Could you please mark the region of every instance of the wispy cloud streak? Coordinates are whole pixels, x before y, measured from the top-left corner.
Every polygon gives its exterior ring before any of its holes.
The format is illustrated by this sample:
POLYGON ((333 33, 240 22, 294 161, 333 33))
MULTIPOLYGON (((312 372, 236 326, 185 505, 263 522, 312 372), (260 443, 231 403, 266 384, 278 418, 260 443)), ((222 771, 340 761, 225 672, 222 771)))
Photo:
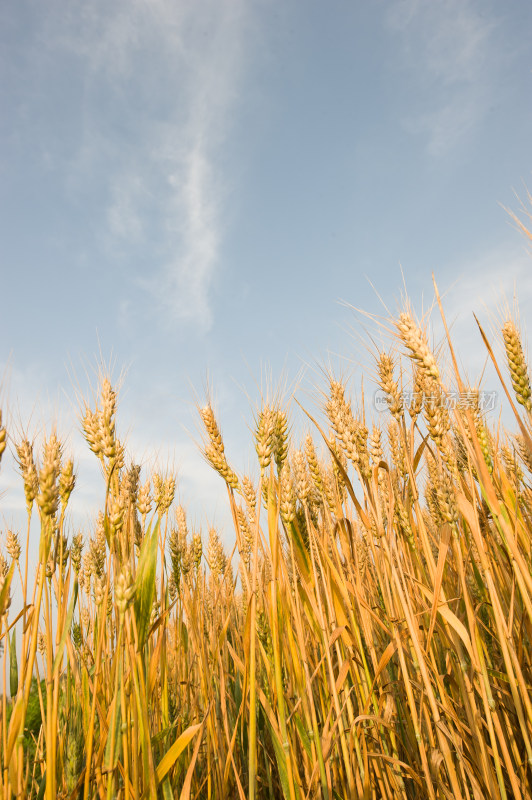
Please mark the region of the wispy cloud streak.
POLYGON ((485 7, 468 0, 433 0, 427 3, 420 0, 403 0, 395 5, 387 17, 388 26, 400 40, 405 67, 413 72, 411 80, 422 98, 424 110, 410 115, 404 122, 406 129, 426 137, 427 151, 434 156, 444 156, 475 127, 485 114, 492 99, 492 88, 490 81, 495 62, 493 40, 496 23, 489 15, 485 7))
POLYGON ((121 0, 111 5, 97 1, 87 6, 76 1, 61 20, 59 10, 48 19, 46 41, 53 55, 67 52, 81 64, 83 87, 80 108, 82 135, 71 171, 78 185, 88 178, 99 183, 99 192, 105 199, 108 248, 126 258, 132 248, 144 250, 152 265, 149 273, 135 276, 166 308, 170 317, 207 329, 211 323, 210 290, 220 256, 224 230, 223 202, 229 179, 224 168, 224 150, 238 106, 244 72, 249 15, 248 4, 237 0, 198 0, 192 4, 167 0, 121 0))

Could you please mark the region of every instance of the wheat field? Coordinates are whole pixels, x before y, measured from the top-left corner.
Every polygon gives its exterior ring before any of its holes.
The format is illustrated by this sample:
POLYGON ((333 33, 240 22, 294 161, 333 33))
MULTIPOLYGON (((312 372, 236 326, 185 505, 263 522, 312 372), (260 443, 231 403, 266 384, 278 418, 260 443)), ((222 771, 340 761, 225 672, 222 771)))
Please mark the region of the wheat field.
POLYGON ((211 404, 198 409, 204 430, 203 455, 226 483, 228 504, 234 524, 234 553, 223 547, 218 531, 188 530, 186 510, 174 502, 175 480, 171 474, 145 474, 127 459, 116 429, 117 396, 108 378, 102 377, 96 406, 81 409, 81 426, 88 446, 99 461, 107 497, 91 528, 69 536, 68 507, 77 474, 53 430, 38 454, 28 439, 15 440, 1 427, 0 451, 10 445, 18 462, 27 505, 28 531, 4 531, 0 562, 0 627, 3 683, 0 713, 0 785, 3 798, 227 799, 345 800, 448 800, 525 800, 532 797, 532 392, 521 332, 512 317, 502 320, 496 343, 479 326, 478 337, 499 377, 498 391, 513 414, 508 431, 490 421, 484 391, 463 379, 450 335, 437 358, 431 348, 429 332, 407 306, 389 322, 391 348, 375 353, 374 371, 366 378, 383 396, 387 410, 371 419, 370 408, 350 397, 343 381, 329 374, 322 407, 307 410, 309 435, 295 443, 287 411, 277 403, 263 404, 255 418, 256 478, 235 473, 211 404), (40 525, 38 568, 30 575, 27 553, 31 518, 40 525))

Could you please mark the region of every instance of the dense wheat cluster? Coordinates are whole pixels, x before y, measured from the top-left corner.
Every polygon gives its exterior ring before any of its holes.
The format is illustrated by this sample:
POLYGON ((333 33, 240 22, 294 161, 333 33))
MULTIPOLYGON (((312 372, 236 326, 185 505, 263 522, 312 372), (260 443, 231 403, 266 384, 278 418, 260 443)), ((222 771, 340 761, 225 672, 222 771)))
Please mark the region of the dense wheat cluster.
MULTIPOLYGON (((356 406, 342 381, 331 375, 322 409, 312 410, 307 438, 293 442, 286 410, 273 403, 258 410, 255 429, 256 478, 236 474, 210 403, 199 411, 205 431, 203 455, 225 482, 234 525, 235 557, 223 548, 219 532, 190 530, 185 509, 174 503, 175 481, 171 474, 144 475, 128 458, 116 432, 116 394, 109 380, 102 381, 96 406, 82 409, 82 428, 88 445, 101 464, 107 498, 90 531, 70 532, 68 506, 77 473, 52 432, 38 454, 30 441, 10 441, 20 466, 28 513, 41 521, 37 574, 29 576, 21 532, 5 531, 0 559, 0 633, 4 647, 0 735, 2 798, 157 798, 411 799, 522 800, 532 797, 532 443, 530 378, 520 331, 512 319, 504 320, 499 334, 505 365, 481 330, 487 351, 499 373, 498 392, 515 414, 512 432, 496 427, 486 408, 488 394, 462 381, 451 341, 446 342, 447 364, 436 358, 426 332, 407 308, 392 322, 393 338, 389 352, 376 353, 374 377, 388 408, 379 414, 359 397, 356 406)), ((6 430, 0 423, 0 453, 6 448, 6 430)))

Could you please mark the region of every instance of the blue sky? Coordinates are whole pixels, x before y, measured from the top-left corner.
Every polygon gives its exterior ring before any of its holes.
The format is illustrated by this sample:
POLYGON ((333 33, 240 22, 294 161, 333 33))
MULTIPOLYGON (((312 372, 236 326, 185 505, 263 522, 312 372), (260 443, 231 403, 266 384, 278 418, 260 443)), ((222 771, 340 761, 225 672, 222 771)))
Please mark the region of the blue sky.
MULTIPOLYGON (((484 362, 470 311, 487 319, 517 287, 523 323, 532 309, 531 263, 525 239, 514 230, 503 205, 517 211, 532 170, 532 5, 514 0, 399 0, 395 2, 268 0, 84 0, 20 0, 0 6, 1 123, 0 134, 2 404, 11 434, 23 427, 32 437, 55 422, 77 460, 80 477, 72 505, 77 516, 89 515, 101 496, 94 457, 82 446, 76 419, 76 392, 85 391, 100 356, 118 378, 125 369, 118 425, 133 459, 178 469, 180 497, 199 524, 225 524, 223 486, 203 463, 197 447, 196 398, 202 403, 204 385, 210 384, 231 459, 238 471, 251 468, 250 427, 260 388, 299 380, 298 399, 312 408, 323 380, 319 365, 330 363, 360 383, 360 365, 371 363, 357 317, 347 303, 374 313, 397 309, 404 282, 417 312, 430 306, 434 271, 455 328, 459 351, 473 374, 484 362)), ((5 457, 0 476, 5 523, 10 525, 24 502, 19 482, 5 457)))

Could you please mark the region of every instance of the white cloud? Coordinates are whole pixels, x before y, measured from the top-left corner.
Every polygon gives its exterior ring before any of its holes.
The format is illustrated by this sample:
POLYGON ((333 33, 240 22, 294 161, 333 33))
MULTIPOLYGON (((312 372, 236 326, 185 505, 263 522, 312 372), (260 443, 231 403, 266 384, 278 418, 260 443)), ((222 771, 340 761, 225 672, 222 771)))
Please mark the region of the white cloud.
POLYGON ((506 308, 513 308, 516 300, 523 309, 532 309, 532 284, 529 279, 531 264, 530 255, 524 249, 502 247, 497 250, 479 256, 475 259, 468 260, 456 265, 455 273, 461 276, 449 290, 449 296, 452 300, 452 312, 457 315, 474 312, 478 314, 487 311, 494 313, 498 311, 502 314, 506 308))
POLYGON ((421 114, 410 120, 405 120, 404 124, 406 129, 415 134, 421 133, 427 137, 427 152, 431 155, 437 157, 442 156, 453 149, 469 132, 473 130, 479 119, 481 112, 479 106, 479 97, 471 102, 469 90, 457 92, 449 103, 435 110, 421 114))
POLYGON ((197 0, 193 4, 171 0, 119 0, 111 5, 97 0, 89 5, 76 1, 65 16, 63 3, 47 19, 47 43, 53 57, 64 52, 80 62, 84 81, 81 100, 82 134, 71 171, 71 185, 76 192, 89 180, 98 181, 97 192, 105 198, 108 235, 106 246, 111 255, 120 254, 126 261, 133 248, 143 248, 148 253, 151 273, 140 276, 140 283, 162 302, 172 317, 205 329, 211 324, 209 292, 219 262, 224 230, 224 196, 229 182, 224 151, 242 88, 244 68, 249 52, 249 5, 242 0, 197 0))
MULTIPOLYGON (((461 369, 472 383, 476 382, 484 371, 484 388, 497 391, 502 403, 502 392, 473 314, 475 314, 490 342, 505 375, 505 361, 500 332, 502 324, 510 315, 519 315, 523 323, 532 316, 532 284, 528 278, 531 266, 530 254, 515 247, 502 247, 497 250, 479 255, 448 268, 447 272, 458 277, 450 285, 440 278, 438 285, 452 341, 461 369)), ((445 338, 437 307, 431 315, 435 342, 442 342, 445 338)), ((524 340, 532 334, 523 324, 524 340)))
POLYGON ((173 308, 180 317, 187 320, 196 319, 204 328, 210 325, 211 317, 208 299, 208 289, 217 261, 221 238, 220 219, 220 192, 216 184, 215 168, 206 147, 200 141, 188 151, 180 164, 175 164, 175 170, 168 178, 173 195, 167 215, 167 229, 171 234, 173 228, 180 240, 178 251, 170 255, 165 265, 162 277, 162 297, 166 305, 173 308))
POLYGON ((419 0, 404 0, 394 5, 387 18, 388 25, 395 34, 400 37, 405 65, 414 75, 412 81, 423 94, 423 105, 431 110, 414 113, 404 120, 405 127, 412 132, 426 136, 428 153, 438 157, 448 152, 482 119, 492 99, 491 75, 497 60, 493 37, 496 24, 484 6, 479 6, 471 0, 432 0, 426 3, 419 0))

